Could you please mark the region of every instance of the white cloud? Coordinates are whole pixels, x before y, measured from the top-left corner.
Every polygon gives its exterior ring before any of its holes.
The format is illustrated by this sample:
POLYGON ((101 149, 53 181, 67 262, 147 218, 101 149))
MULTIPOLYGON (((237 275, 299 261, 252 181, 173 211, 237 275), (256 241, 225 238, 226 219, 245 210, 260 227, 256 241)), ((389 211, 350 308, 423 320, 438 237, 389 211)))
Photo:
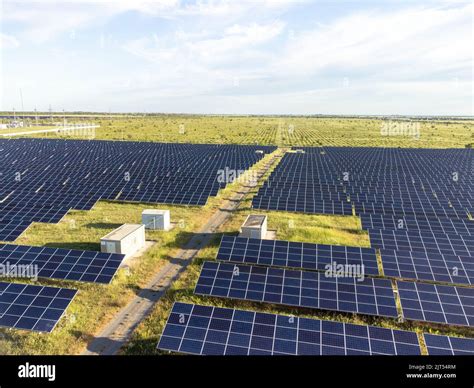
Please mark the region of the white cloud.
POLYGON ((20 46, 20 44, 17 38, 11 35, 0 33, 0 49, 9 49, 16 48, 20 46))
POLYGON ((472 37, 470 33, 471 23, 472 5, 460 8, 452 9, 432 8, 410 8, 394 12, 367 12, 350 15, 327 25, 321 26, 296 36, 287 47, 283 55, 283 60, 275 66, 274 70, 282 73, 293 72, 308 74, 331 68, 344 68, 352 70, 380 68, 386 73, 388 68, 398 71, 399 66, 408 65, 413 73, 418 75, 435 68, 440 68, 472 58, 472 37))
MULTIPOLYGON (((472 5, 457 4, 419 7, 404 3, 390 9, 364 7, 351 13, 349 8, 342 16, 322 17, 311 7, 315 17, 300 6, 290 15, 286 10, 301 2, 287 1, 264 3, 253 1, 200 1, 190 4, 173 0, 147 1, 122 0, 117 3, 74 0, 61 7, 48 0, 40 6, 33 2, 31 7, 15 8, 8 12, 8 18, 24 28, 24 33, 14 33, 24 46, 32 39, 43 42, 48 51, 44 56, 35 57, 35 70, 42 62, 44 71, 55 73, 45 88, 43 78, 34 79, 36 89, 60 99, 71 98, 64 93, 64 85, 77 88, 73 102, 83 101, 88 106, 96 100, 100 110, 104 101, 123 107, 131 101, 148 106, 148 110, 204 112, 235 113, 312 113, 316 111, 340 113, 429 113, 470 112, 472 83, 472 5), (93 27, 129 10, 128 17, 146 21, 149 27, 146 35, 123 42, 115 41, 114 45, 106 50, 91 52, 71 43, 71 48, 58 47, 65 54, 54 58, 55 66, 52 70, 50 54, 56 47, 53 38, 79 28, 93 27), (67 52, 78 51, 73 60, 68 59, 67 52), (87 80, 80 77, 87 68, 87 80), (349 85, 343 86, 346 77, 349 85)), ((20 72, 8 52, 5 61, 9 75, 7 81, 11 92, 30 72, 25 64, 20 72)))
POLYGON ((172 37, 154 35, 153 39, 146 37, 130 41, 123 45, 124 49, 130 53, 150 61, 164 65, 174 60, 173 66, 177 66, 184 61, 192 62, 196 66, 208 65, 213 67, 219 65, 231 63, 244 58, 248 60, 262 57, 262 51, 254 51, 255 48, 270 41, 282 33, 285 25, 280 20, 267 24, 260 24, 254 23, 247 25, 236 24, 226 28, 222 35, 215 37, 212 33, 204 34, 176 34, 172 37))
POLYGON ((117 0, 113 1, 107 0, 70 0, 66 1, 48 0, 18 0, 5 2, 1 14, 4 22, 13 22, 23 27, 23 34, 26 39, 39 43, 45 43, 62 34, 71 32, 95 24, 104 24, 115 16, 128 11, 136 11, 148 14, 155 14, 176 8, 179 4, 177 0, 155 0, 151 1, 143 0, 117 0))
POLYGON ((0 13, 2 20, 20 23, 24 26, 24 34, 26 38, 35 42, 44 43, 56 37, 62 33, 67 33, 73 30, 84 28, 93 24, 104 24, 114 16, 131 11, 135 11, 146 15, 164 18, 203 17, 211 18, 225 24, 226 18, 235 19, 246 15, 250 15, 253 9, 264 9, 267 5, 269 9, 282 10, 292 5, 301 3, 301 1, 281 0, 258 2, 250 0, 245 1, 223 0, 210 0, 206 1, 198 0, 194 3, 188 4, 179 0, 69 0, 65 1, 53 0, 6 0, 4 4, 4 11, 0 13))

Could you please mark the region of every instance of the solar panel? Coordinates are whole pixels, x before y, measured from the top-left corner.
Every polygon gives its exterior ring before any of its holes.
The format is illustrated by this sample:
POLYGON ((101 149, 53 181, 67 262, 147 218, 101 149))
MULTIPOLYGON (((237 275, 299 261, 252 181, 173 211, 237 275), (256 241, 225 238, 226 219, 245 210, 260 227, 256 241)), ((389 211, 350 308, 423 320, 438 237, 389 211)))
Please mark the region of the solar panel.
POLYGON ((252 202, 252 208, 266 210, 274 210, 296 212, 319 214, 342 215, 352 215, 353 213, 351 204, 347 202, 337 201, 322 201, 315 198, 306 198, 302 200, 293 200, 285 196, 274 198, 268 200, 257 195, 252 202))
POLYGON ((474 257, 463 257, 452 255, 445 255, 438 253, 433 253, 406 251, 380 250, 382 263, 385 276, 409 279, 430 281, 448 283, 474 285, 474 257))
POLYGON ((0 223, 0 241, 13 241, 17 238, 30 226, 31 222, 27 221, 11 220, 2 220, 0 223))
POLYGON ((18 265, 36 267, 38 271, 37 276, 43 278, 61 279, 77 281, 109 284, 122 262, 124 255, 120 254, 112 254, 93 251, 70 250, 66 249, 44 247, 26 246, 21 246, 6 244, 0 244, 0 264, 14 266, 18 269, 18 265))
POLYGON ((424 341, 426 345, 429 355, 474 355, 474 338, 464 338, 440 335, 436 335, 424 333, 424 341))
POLYGON ((0 326, 4 327, 43 332, 51 332, 55 327, 65 311, 78 291, 70 289, 0 282, 0 326))
POLYGON ((403 312, 403 316, 408 319, 421 321, 464 326, 474 326, 474 288, 468 288, 444 285, 439 285, 401 281, 397 281, 401 305, 403 312))
POLYGON ((415 231, 430 231, 433 233, 456 234, 461 234, 474 235, 474 222, 470 221, 467 219, 453 219, 445 217, 434 217, 430 218, 419 215, 415 216, 401 216, 378 214, 361 214, 360 216, 363 229, 385 229, 415 231))
POLYGON ((428 232, 420 232, 397 230, 376 230, 370 229, 369 236, 372 247, 376 248, 392 250, 399 250, 420 251, 438 253, 449 255, 470 256, 474 250, 474 236, 457 235, 435 234, 428 232))
POLYGON ((417 334, 413 332, 322 320, 294 317, 249 311, 189 304, 176 302, 173 307, 157 347, 162 350, 199 355, 421 355, 417 334))
POLYGON ((217 256, 217 260, 251 264, 296 268, 300 268, 308 270, 326 270, 328 265, 338 264, 347 265, 363 265, 365 274, 374 275, 379 275, 377 263, 376 253, 374 249, 368 248, 352 247, 293 242, 277 240, 271 240, 251 239, 239 237, 227 236, 223 236, 217 256))
POLYGON ((328 277, 322 272, 295 271, 286 269, 268 268, 206 261, 203 266, 195 290, 197 294, 295 306, 382 316, 397 317, 397 313, 394 296, 390 280, 369 278, 359 279, 352 277, 328 277))

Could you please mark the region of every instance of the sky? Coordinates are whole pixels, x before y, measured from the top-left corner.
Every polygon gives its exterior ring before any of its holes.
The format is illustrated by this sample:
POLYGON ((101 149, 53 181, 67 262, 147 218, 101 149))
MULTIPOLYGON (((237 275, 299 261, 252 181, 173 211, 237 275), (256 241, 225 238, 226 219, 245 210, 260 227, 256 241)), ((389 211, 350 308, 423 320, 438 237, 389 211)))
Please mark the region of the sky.
POLYGON ((70 0, 60 1, 48 0, 20 1, 0 0, 0 110, 4 110, 75 111, 242 114, 337 114, 474 115, 473 87, 474 13, 473 1, 372 1, 210 0, 181 1, 177 0, 118 0, 114 1, 70 0))

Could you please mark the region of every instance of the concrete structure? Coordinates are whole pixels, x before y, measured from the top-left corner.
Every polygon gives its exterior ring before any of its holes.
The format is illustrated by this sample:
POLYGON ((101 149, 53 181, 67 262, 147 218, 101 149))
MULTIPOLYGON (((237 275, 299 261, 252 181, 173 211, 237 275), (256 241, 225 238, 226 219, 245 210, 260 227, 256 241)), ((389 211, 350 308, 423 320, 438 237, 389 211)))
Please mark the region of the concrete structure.
POLYGON ((132 255, 145 246, 145 229, 144 225, 132 224, 125 224, 105 236, 101 238, 101 252, 110 253, 119 253, 128 256, 132 255))
POLYGON ((159 210, 149 209, 142 212, 142 223, 147 229, 160 230, 168 230, 171 228, 170 215, 170 210, 159 210))
POLYGON ((257 215, 253 214, 248 216, 241 228, 240 237, 264 239, 267 233, 267 216, 263 215, 257 215))

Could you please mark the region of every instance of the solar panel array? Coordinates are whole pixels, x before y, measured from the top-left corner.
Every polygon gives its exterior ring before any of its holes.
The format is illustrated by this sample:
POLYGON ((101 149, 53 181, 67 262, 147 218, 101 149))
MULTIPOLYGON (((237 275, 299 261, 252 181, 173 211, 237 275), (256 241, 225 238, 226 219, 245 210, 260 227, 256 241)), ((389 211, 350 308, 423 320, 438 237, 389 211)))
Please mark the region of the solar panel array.
POLYGON ((379 274, 375 249, 370 248, 352 247, 293 242, 278 240, 252 239, 230 236, 223 236, 217 256, 217 260, 249 264, 253 264, 294 268, 299 268, 307 270, 318 270, 325 271, 330 266, 334 264, 347 265, 363 265, 365 274, 375 275, 379 274))
POLYGON ((0 244, 0 265, 9 265, 12 270, 20 266, 27 267, 36 267, 38 271, 37 276, 42 278, 61 279, 77 281, 109 284, 122 262, 124 255, 120 254, 111 254, 92 251, 70 250, 57 248, 26 246, 20 246, 8 244, 0 244))
MULTIPOLYGON (((277 210, 342 215, 360 215, 363 229, 368 230, 372 248, 344 247, 282 241, 262 240, 223 236, 217 257, 218 262, 205 262, 194 292, 200 295, 389 317, 398 317, 391 279, 378 277, 377 250, 380 252, 385 276, 418 281, 396 281, 402 313, 406 319, 460 326, 474 326, 474 291, 472 287, 474 278, 474 223, 468 216, 474 213, 474 152, 468 149, 435 150, 423 149, 333 148, 303 148, 304 153, 287 153, 254 198, 252 204, 254 209, 277 210), (359 283, 356 275, 339 277, 323 272, 332 263, 364 266, 366 277, 359 283), (430 284, 425 281, 460 284, 466 287, 430 284)), ((241 342, 240 336, 229 347, 229 339, 237 334, 233 332, 236 310, 226 310, 226 322, 214 322, 212 316, 218 308, 184 305, 173 310, 159 345, 161 349, 197 354, 299 354, 297 341, 284 351, 275 328, 268 327, 268 338, 252 345, 251 331, 241 342), (222 332, 216 332, 218 325, 222 325, 222 332), (177 315, 186 317, 178 322, 177 315)), ((339 343, 327 352, 318 347, 312 348, 314 354, 347 354, 347 343, 340 338, 339 343)), ((466 346, 452 345, 449 350, 464 351, 466 346)))
POLYGON ((158 345, 158 349, 198 355, 421 355, 417 334, 412 332, 321 320, 293 317, 233 309, 179 303, 175 302, 158 345))
POLYGON ((397 317, 397 310, 391 283, 388 279, 369 278, 359 279, 355 277, 329 277, 324 273, 242 265, 206 261, 203 266, 195 290, 196 294, 294 306, 391 317, 397 317))
POLYGON ((397 285, 404 317, 408 319, 422 321, 445 324, 465 326, 474 326, 474 288, 468 288, 445 285, 440 285, 421 283, 398 281, 397 285))
POLYGON ((51 332, 54 328, 75 296, 77 291, 70 289, 0 282, 0 327, 4 327, 43 332, 51 332))
POLYGON ((253 207, 259 209, 296 211, 310 213, 337 214, 352 215, 352 206, 357 214, 367 213, 372 214, 416 216, 431 217, 467 218, 467 213, 473 213, 474 206, 473 185, 473 149, 408 149, 333 147, 306 147, 301 149, 306 153, 287 153, 253 200, 253 207))
MULTIPOLYGON (((270 152, 274 151, 277 147, 189 144, 170 144, 125 142, 30 139, 0 140, 0 241, 14 241, 34 222, 58 223, 71 209, 90 210, 99 199, 191 205, 204 205, 210 196, 216 196, 219 189, 224 187, 270 152)), ((6 276, 13 277, 17 272, 32 268, 39 277, 109 284, 123 259, 122 255, 43 247, 21 246, 2 244, 0 248, 0 264, 7 269, 6 276)), ((64 301, 73 300, 67 297, 72 290, 28 286, 14 303, 12 291, 22 289, 23 285, 0 283, 7 289, 2 295, 1 326, 43 331, 51 331, 67 306, 64 301), (35 301, 42 302, 39 306, 26 304, 35 296, 29 294, 35 291, 42 294, 35 301), (46 302, 45 297, 50 297, 51 307, 46 302)))
POLYGON ((448 336, 428 334, 426 332, 424 335, 424 341, 429 355, 474 355, 474 338, 463 338, 448 336))
POLYGON ((215 196, 220 188, 257 162, 277 147, 247 145, 161 144, 157 143, 30 139, 0 140, 0 241, 13 241, 33 222, 59 222, 70 209, 90 210, 99 199, 189 205, 204 205, 210 196, 215 196), (261 149, 264 153, 255 153, 261 149))
POLYGON ((470 149, 396 149, 378 148, 304 147, 302 153, 287 153, 254 199, 253 208, 329 214, 355 214, 361 217, 362 227, 369 232, 371 246, 382 250, 382 261, 385 274, 406 279, 438 281, 456 284, 472 284, 472 264, 474 260, 474 222, 467 217, 474 214, 474 151, 470 149), (348 209, 340 212, 332 210, 341 206, 348 209))

